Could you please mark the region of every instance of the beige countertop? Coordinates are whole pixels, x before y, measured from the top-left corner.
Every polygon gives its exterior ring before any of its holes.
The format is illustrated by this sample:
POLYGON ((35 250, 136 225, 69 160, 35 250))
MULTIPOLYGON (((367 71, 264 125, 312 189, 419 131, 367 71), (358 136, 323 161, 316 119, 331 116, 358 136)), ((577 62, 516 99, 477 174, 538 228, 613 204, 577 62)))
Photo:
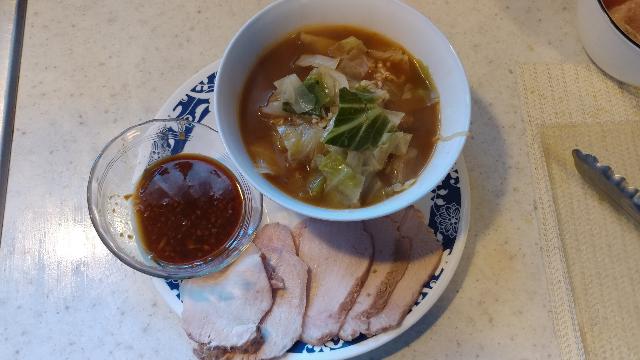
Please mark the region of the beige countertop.
MULTIPOLYGON (((222 55, 225 46, 241 25, 270 1, 61 1, 29 1, 3 237, 0 249, 0 358, 54 358, 179 359, 191 357, 191 348, 177 317, 159 297, 148 278, 124 266, 103 247, 90 224, 86 207, 85 189, 91 163, 106 141, 128 126, 152 117, 170 94, 196 72, 222 55)), ((448 288, 428 314, 400 338, 361 358, 433 359, 528 359, 559 358, 559 348, 555 339, 542 260, 526 148, 525 127, 520 115, 516 73, 520 63, 587 63, 574 26, 574 2, 566 0, 520 1, 502 0, 416 1, 407 1, 432 20, 450 40, 464 64, 472 88, 472 136, 464 151, 472 192, 471 228, 460 266, 448 288)))

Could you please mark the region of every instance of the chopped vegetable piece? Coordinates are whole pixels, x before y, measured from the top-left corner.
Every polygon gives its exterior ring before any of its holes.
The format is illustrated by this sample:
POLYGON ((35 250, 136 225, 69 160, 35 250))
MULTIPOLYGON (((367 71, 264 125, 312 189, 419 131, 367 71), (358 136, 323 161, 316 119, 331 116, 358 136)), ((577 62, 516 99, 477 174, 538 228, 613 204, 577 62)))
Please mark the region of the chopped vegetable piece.
POLYGON ((361 54, 367 52, 367 49, 363 42, 354 36, 350 36, 345 39, 338 42, 327 51, 330 56, 343 58, 353 53, 361 54))
POLYGON ((323 107, 328 104, 331 100, 330 90, 326 83, 323 79, 319 72, 312 72, 305 80, 303 84, 311 94, 313 94, 315 98, 315 103, 313 109, 309 110, 309 113, 320 117, 324 115, 323 111, 323 107))
POLYGON ((352 88, 352 91, 357 93, 359 97, 363 99, 365 102, 374 104, 374 103, 382 106, 389 98, 388 92, 382 89, 376 87, 373 83, 369 81, 363 80, 357 85, 352 88))
POLYGON ((390 153, 396 155, 405 155, 408 151, 409 145, 413 136, 412 134, 401 132, 395 132, 389 133, 384 135, 389 137, 382 141, 384 145, 389 147, 390 153))
POLYGON ((280 100, 272 100, 274 101, 270 101, 267 105, 260 108, 260 112, 263 114, 271 115, 276 116, 286 116, 290 114, 284 110, 283 109, 283 102, 280 100))
POLYGON ((375 203, 384 200, 385 196, 385 188, 382 182, 378 176, 374 176, 367 180, 363 189, 362 194, 363 203, 368 204, 375 203))
POLYGON ((305 49, 315 53, 327 53, 329 49, 336 44, 336 41, 326 37, 305 33, 301 33, 300 36, 301 41, 305 47, 305 49))
POLYGON ((369 60, 367 56, 367 49, 362 41, 353 36, 350 36, 331 47, 328 51, 330 56, 340 58, 341 60, 338 66, 338 70, 345 74, 346 76, 357 80, 361 80, 366 75, 369 70, 369 60))
POLYGON ((337 69, 343 73, 348 77, 356 80, 360 80, 365 77, 369 70, 369 63, 366 55, 362 54, 363 55, 353 55, 343 59, 339 64, 337 69))
POLYGON ((377 60, 386 61, 397 63, 401 63, 406 66, 410 65, 409 64, 409 56, 399 49, 392 49, 385 51, 374 50, 370 49, 368 53, 371 57, 377 60))
POLYGON ((307 187, 309 192, 309 196, 314 197, 322 196, 326 182, 326 178, 321 172, 317 172, 308 178, 307 187))
POLYGON ((329 57, 321 55, 316 55, 302 54, 298 59, 295 64, 295 65, 303 67, 310 67, 308 66, 318 67, 323 66, 332 69, 336 69, 337 65, 338 65, 339 59, 329 57))
POLYGON ((385 109, 384 111, 390 122, 390 128, 394 129, 398 127, 405 115, 405 113, 385 109))
POLYGON ((293 108, 292 103, 288 102, 283 102, 282 105, 282 110, 286 113, 292 114, 296 114, 296 110, 293 108))
POLYGON ((412 135, 402 132, 384 133, 380 143, 376 148, 363 151, 348 151, 346 161, 349 166, 366 178, 384 168, 390 155, 404 155, 407 151, 412 135))
POLYGON ((326 82, 331 82, 328 80, 332 80, 332 85, 336 96, 339 95, 339 90, 342 88, 349 88, 349 84, 346 76, 342 73, 338 71, 322 67, 317 68, 322 74, 326 82))
POLYGON ((304 113, 312 109, 315 103, 315 97, 306 88, 296 74, 291 74, 283 78, 274 82, 277 89, 273 96, 282 101, 282 107, 284 111, 300 114, 304 113))
POLYGON ((322 140, 323 130, 318 127, 306 124, 304 124, 297 126, 290 126, 284 125, 278 127, 278 131, 281 137, 287 152, 287 157, 289 161, 294 163, 313 159, 314 156, 322 140))
POLYGON ((278 175, 282 175, 281 170, 285 165, 284 161, 281 161, 274 151, 273 147, 265 146, 264 144, 256 143, 249 148, 249 152, 252 154, 257 171, 262 174, 278 175))
POLYGON ((344 157, 337 153, 332 152, 322 158, 319 165, 319 169, 326 179, 326 183, 324 187, 324 191, 325 195, 330 195, 334 201, 338 201, 347 206, 354 206, 358 205, 360 196, 364 183, 364 177, 358 174, 346 164, 344 157))
POLYGON ((364 111, 352 116, 341 116, 339 112, 333 123, 330 130, 324 138, 324 143, 353 150, 362 150, 369 146, 375 146, 388 126, 388 120, 378 106, 364 111), (340 123, 336 122, 340 118, 340 123))
POLYGON ((274 175, 276 174, 274 170, 274 168, 270 167, 265 160, 261 159, 257 159, 255 163, 256 171, 261 174, 267 174, 274 175))
POLYGON ((327 152, 333 153, 336 153, 343 157, 346 157, 348 152, 346 149, 340 147, 329 145, 325 145, 325 150, 326 148, 327 152))
POLYGON ((415 182, 416 181, 414 178, 403 183, 395 183, 385 189, 388 192, 393 192, 395 193, 403 191, 407 189, 412 186, 415 182))
POLYGON ((307 78, 318 79, 322 80, 327 88, 329 97, 333 100, 333 103, 338 104, 339 96, 339 90, 344 87, 344 88, 348 88, 349 84, 347 79, 345 75, 335 70, 322 66, 313 69, 307 78))
MULTIPOLYGON (((389 127, 389 120, 383 112, 378 114, 369 121, 365 123, 355 143, 351 148, 355 150, 360 150, 376 146, 380 141, 380 140, 389 127)), ((370 111, 367 117, 372 116, 373 111, 370 111)))
POLYGON ((433 101, 431 102, 439 100, 439 95, 435 86, 435 83, 432 78, 430 72, 428 68, 420 59, 414 58, 413 60, 418 70, 426 85, 426 89, 429 90, 430 98, 433 101))
POLYGON ((353 90, 361 93, 365 93, 370 94, 374 102, 381 104, 385 102, 389 99, 389 93, 385 90, 378 87, 374 82, 367 80, 363 80, 355 86, 353 90))
POLYGON ((295 98, 292 104, 293 109, 299 114, 304 113, 310 110, 314 107, 316 100, 314 96, 309 92, 303 84, 300 84, 295 90, 295 98))
POLYGON ((389 160, 382 171, 385 173, 385 179, 391 183, 403 181, 403 179, 406 179, 406 166, 417 153, 415 148, 409 148, 404 155, 396 155, 389 160))
POLYGON ((324 139, 324 143, 353 150, 362 150, 372 146, 377 146, 383 135, 387 130, 390 122, 388 118, 381 107, 371 102, 376 101, 370 94, 351 91, 343 87, 340 91, 340 105, 338 113, 330 125, 324 139))

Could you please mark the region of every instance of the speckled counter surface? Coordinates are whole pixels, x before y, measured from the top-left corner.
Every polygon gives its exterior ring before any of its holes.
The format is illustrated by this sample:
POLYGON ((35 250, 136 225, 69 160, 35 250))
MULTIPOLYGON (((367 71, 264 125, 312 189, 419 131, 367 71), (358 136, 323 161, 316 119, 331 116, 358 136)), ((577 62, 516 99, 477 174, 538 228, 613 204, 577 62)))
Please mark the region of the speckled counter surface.
MULTIPOLYGON (((124 128, 151 117, 175 89, 205 65, 220 57, 228 41, 243 23, 270 1, 56 1, 34 0, 29 2, 3 237, 0 246, 0 359, 89 358, 136 359, 182 359, 191 357, 191 347, 176 317, 158 296, 148 278, 125 267, 104 248, 90 224, 86 207, 85 192, 90 164, 105 142, 124 128)), ((515 70, 520 62, 588 62, 576 35, 573 1, 450 0, 408 1, 428 17, 447 35, 463 61, 471 84, 473 101, 472 134, 464 152, 471 179, 472 199, 472 221, 466 250, 454 279, 436 305, 418 324, 393 342, 361 358, 444 359, 538 359, 559 357, 549 307, 536 221, 526 147, 525 128, 520 116, 515 70)))

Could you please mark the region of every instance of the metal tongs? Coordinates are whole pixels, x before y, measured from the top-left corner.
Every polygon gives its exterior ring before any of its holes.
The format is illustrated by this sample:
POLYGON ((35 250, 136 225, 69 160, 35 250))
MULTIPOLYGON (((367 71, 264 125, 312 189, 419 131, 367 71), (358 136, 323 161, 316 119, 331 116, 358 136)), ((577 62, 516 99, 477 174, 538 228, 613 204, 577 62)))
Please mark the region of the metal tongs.
POLYGON ((618 206, 630 216, 635 221, 640 225, 640 189, 629 186, 625 178, 619 175, 616 175, 611 167, 600 163, 597 157, 593 155, 585 153, 578 149, 574 149, 572 152, 576 169, 587 182, 599 192, 605 195, 614 204, 618 206))

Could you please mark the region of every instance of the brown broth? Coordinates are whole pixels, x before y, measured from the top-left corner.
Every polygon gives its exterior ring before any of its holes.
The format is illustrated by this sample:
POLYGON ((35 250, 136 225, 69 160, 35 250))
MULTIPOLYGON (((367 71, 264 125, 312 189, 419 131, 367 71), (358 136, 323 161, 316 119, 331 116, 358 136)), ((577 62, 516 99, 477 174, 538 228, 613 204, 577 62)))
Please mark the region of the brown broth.
POLYGON ((604 5, 607 10, 610 10, 615 7, 621 5, 627 1, 629 0, 602 0, 603 5, 604 5))
POLYGON ((235 176, 223 165, 212 159, 194 154, 181 154, 161 159, 145 170, 132 197, 138 227, 142 245, 156 261, 172 264, 187 264, 210 257, 222 249, 237 230, 242 216, 243 201, 235 176))
MULTIPOLYGON (((292 165, 287 163, 286 154, 274 141, 275 130, 266 117, 260 114, 259 108, 267 104, 270 95, 274 89, 273 82, 294 72, 303 80, 311 69, 293 65, 301 54, 317 54, 317 51, 307 49, 299 39, 300 32, 316 35, 339 41, 353 35, 362 41, 368 49, 379 50, 400 49, 413 58, 411 54, 399 44, 379 34, 360 28, 339 25, 306 28, 285 38, 260 57, 252 70, 244 87, 240 105, 240 126, 244 144, 255 163, 259 153, 272 153, 280 167, 278 175, 264 174, 271 183, 288 194, 308 203, 329 208, 338 208, 343 207, 324 198, 313 198, 307 195, 307 179, 310 175, 309 167, 305 165, 292 165)), ((417 151, 417 156, 406 159, 403 176, 400 180, 405 181, 415 178, 422 170, 433 154, 439 133, 440 120, 439 101, 429 105, 412 103, 398 99, 391 99, 384 105, 387 109, 403 112, 414 120, 401 124, 401 130, 413 134, 410 147, 417 151)), ((425 84, 417 66, 412 61, 409 70, 393 64, 387 67, 392 74, 406 76, 406 83, 411 84, 417 88, 425 84)), ((380 178, 386 186, 391 185, 391 176, 386 176, 381 174, 380 178)), ((383 199, 377 199, 361 204, 367 206, 383 199)), ((363 79, 371 80, 373 76, 371 70, 363 79)))
POLYGON ((633 41, 640 46, 640 0, 602 0, 606 10, 609 14, 611 18, 618 27, 621 30, 633 41))

